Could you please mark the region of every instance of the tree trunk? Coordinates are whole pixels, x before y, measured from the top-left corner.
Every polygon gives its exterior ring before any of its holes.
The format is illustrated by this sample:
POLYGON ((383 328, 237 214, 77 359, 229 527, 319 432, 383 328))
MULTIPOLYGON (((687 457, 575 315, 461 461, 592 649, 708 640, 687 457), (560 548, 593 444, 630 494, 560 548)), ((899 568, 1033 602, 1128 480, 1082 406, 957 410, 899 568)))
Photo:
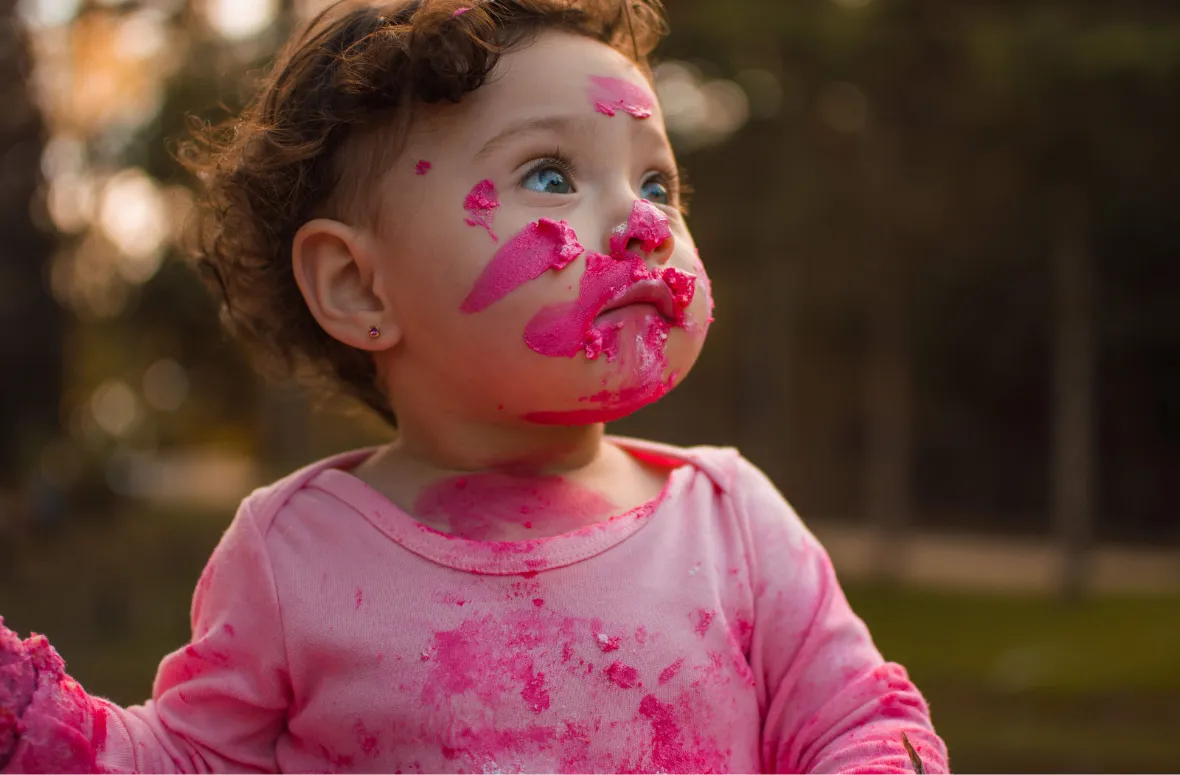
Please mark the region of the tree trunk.
POLYGON ((0 533, 17 530, 19 518, 38 505, 31 500, 34 493, 28 486, 38 468, 42 447, 59 429, 62 374, 62 312, 48 291, 47 270, 54 245, 53 238, 34 223, 31 214, 42 179, 40 164, 46 131, 29 86, 30 56, 24 29, 15 17, 15 0, 0 0, 0 135, 0 278, 0 427, 0 533), (5 498, 5 489, 16 493, 5 498))
POLYGON ((1086 237, 1086 208, 1080 192, 1070 191, 1059 196, 1052 253, 1055 303, 1054 336, 1054 370, 1052 498, 1053 521, 1061 553, 1060 593, 1066 599, 1078 599, 1084 594, 1087 575, 1087 555, 1092 532, 1094 453, 1094 368, 1093 273, 1086 237))
POLYGON ((912 519, 912 410, 911 344, 908 322, 910 263, 912 258, 903 247, 901 204, 905 182, 897 161, 901 143, 887 125, 877 124, 864 139, 865 219, 870 229, 864 247, 868 268, 867 309, 867 362, 865 392, 866 442, 865 449, 865 494, 867 518, 876 535, 873 563, 876 576, 886 579, 898 579, 905 563, 906 534, 912 519))

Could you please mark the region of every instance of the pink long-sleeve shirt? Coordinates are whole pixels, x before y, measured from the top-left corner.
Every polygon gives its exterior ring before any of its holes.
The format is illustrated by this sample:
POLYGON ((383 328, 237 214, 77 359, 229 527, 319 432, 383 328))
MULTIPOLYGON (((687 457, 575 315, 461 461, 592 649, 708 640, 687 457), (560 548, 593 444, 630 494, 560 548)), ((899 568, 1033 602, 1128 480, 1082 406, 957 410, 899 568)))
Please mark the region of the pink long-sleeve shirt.
POLYGON ((631 454, 675 465, 661 498, 644 507, 568 535, 523 542, 476 542, 447 536, 423 526, 348 472, 368 451, 323 460, 247 497, 197 584, 192 609, 192 642, 161 662, 150 702, 125 709, 87 694, 64 673, 62 663, 42 637, 20 642, 0 626, 0 695, 9 692, 0 716, 0 758, 4 752, 4 710, 15 746, 4 772, 103 770, 129 771, 638 772, 914 772, 900 737, 904 731, 931 773, 947 771, 946 748, 933 731, 926 704, 901 667, 883 660, 862 621, 850 610, 823 549, 764 475, 732 449, 680 448, 616 439, 631 454))

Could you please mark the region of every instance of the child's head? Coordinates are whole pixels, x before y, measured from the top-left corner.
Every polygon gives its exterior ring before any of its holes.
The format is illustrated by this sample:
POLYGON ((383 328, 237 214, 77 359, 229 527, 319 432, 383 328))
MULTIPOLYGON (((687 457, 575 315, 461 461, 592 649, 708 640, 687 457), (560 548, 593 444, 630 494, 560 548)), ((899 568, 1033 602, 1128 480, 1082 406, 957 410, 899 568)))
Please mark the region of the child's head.
POLYGON ((392 421, 395 411, 405 427, 421 415, 438 413, 479 422, 581 424, 620 417, 661 396, 691 368, 703 342, 710 311, 708 284, 681 216, 675 162, 651 88, 647 58, 664 31, 658 0, 491 0, 483 2, 429 1, 334 5, 291 40, 245 116, 186 146, 181 158, 202 175, 211 193, 197 260, 221 291, 226 323, 265 356, 306 376, 329 379, 392 421))

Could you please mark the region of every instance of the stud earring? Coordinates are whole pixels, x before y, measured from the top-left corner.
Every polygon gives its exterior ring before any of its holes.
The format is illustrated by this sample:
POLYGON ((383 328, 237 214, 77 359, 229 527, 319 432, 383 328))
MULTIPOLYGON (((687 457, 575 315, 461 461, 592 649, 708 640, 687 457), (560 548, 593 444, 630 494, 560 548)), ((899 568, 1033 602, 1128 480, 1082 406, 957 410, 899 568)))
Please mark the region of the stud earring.
POLYGON ((375 339, 381 336, 380 328, 377 325, 373 325, 368 329, 368 334, 371 339, 375 339))

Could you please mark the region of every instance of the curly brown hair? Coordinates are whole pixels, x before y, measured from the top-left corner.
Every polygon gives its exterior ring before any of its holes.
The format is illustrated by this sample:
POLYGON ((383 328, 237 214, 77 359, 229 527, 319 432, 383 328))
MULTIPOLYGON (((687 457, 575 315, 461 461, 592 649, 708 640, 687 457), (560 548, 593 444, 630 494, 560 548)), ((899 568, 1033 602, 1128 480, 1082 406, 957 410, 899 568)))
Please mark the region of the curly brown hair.
POLYGON ((365 218, 375 181, 390 167, 406 135, 415 104, 458 101, 485 83, 500 55, 532 41, 541 31, 556 30, 588 36, 617 49, 650 75, 650 54, 667 30, 660 0, 422 0, 374 3, 340 0, 311 20, 283 48, 252 102, 240 116, 219 125, 196 124, 192 136, 178 145, 177 159, 202 181, 205 193, 200 205, 193 252, 196 266, 219 298, 223 324, 250 347, 266 372, 299 378, 306 384, 344 390, 396 426, 390 403, 378 384, 372 355, 330 337, 311 315, 293 276, 291 252, 295 232, 312 217, 365 218))

